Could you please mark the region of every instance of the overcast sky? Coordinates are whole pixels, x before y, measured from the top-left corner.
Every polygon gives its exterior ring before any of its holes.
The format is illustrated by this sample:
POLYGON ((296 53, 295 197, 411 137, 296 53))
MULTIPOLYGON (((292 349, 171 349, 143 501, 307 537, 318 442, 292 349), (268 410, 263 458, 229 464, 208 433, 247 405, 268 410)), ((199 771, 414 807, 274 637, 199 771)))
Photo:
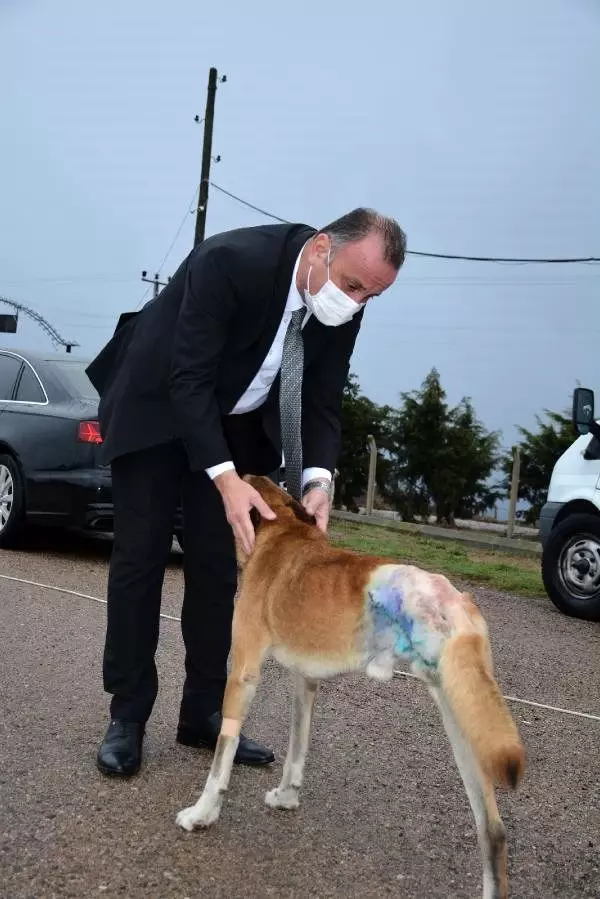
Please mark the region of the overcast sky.
MULTIPOLYGON (((144 293, 141 269, 154 273, 185 220, 161 274, 170 275, 192 246, 194 217, 188 213, 199 178, 202 132, 193 115, 204 114, 208 68, 213 65, 228 78, 218 89, 215 123, 213 181, 276 215, 318 226, 360 203, 396 216, 408 234, 408 249, 462 254, 539 257, 600 255, 600 121, 597 98, 600 81, 600 4, 595 0, 506 0, 502 4, 472 0, 376 0, 354 7, 346 0, 315 4, 173 1, 0 0, 0 215, 0 294, 33 306, 90 356, 110 337, 120 311, 136 308, 144 293)), ((377 402, 395 403, 400 392, 418 387, 430 368, 437 365, 451 402, 470 394, 481 418, 511 444, 516 423, 530 425, 541 408, 565 409, 576 381, 600 389, 600 265, 507 265, 410 259, 401 271, 395 286, 369 306, 352 364, 364 392, 377 402)), ((269 220, 213 190, 209 202, 207 233, 269 220)), ((46 347, 49 340, 33 324, 20 320, 18 335, 1 335, 4 345, 46 347)))

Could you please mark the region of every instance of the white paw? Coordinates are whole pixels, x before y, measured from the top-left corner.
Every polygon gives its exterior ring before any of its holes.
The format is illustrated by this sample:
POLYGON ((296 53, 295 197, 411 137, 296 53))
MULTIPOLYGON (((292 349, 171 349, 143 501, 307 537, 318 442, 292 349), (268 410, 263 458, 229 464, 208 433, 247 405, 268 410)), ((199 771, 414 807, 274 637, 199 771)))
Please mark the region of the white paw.
POLYGON ((208 827, 218 819, 220 811, 219 804, 213 800, 207 800, 202 796, 196 805, 188 807, 180 811, 176 818, 176 824, 188 831, 193 831, 195 827, 208 827))
POLYGON ((298 790, 292 787, 284 789, 278 787, 266 793, 265 798, 266 805, 275 809, 287 809, 291 810, 299 807, 299 799, 298 790))

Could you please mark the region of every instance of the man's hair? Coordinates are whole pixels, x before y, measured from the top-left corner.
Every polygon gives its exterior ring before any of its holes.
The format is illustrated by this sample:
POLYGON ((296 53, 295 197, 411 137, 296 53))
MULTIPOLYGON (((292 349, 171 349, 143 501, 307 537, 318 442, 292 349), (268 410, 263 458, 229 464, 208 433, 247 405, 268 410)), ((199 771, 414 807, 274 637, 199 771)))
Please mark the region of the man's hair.
POLYGON ((345 244, 360 240, 372 233, 378 233, 382 240, 384 260, 398 270, 404 262, 406 251, 406 235, 395 220, 384 216, 369 208, 360 207, 351 211, 320 229, 319 233, 326 233, 330 238, 334 249, 345 244))

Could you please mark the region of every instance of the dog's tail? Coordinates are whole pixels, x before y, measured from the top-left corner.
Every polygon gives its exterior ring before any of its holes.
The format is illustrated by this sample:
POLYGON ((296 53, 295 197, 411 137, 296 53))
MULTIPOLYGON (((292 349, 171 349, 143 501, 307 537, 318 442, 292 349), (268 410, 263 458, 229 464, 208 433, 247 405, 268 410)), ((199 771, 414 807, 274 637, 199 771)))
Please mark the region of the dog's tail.
POLYGON ((525 768, 525 751, 515 724, 491 670, 489 647, 485 636, 476 632, 458 634, 450 638, 444 647, 440 661, 440 670, 443 690, 466 740, 470 745, 481 767, 494 783, 516 788, 525 768))

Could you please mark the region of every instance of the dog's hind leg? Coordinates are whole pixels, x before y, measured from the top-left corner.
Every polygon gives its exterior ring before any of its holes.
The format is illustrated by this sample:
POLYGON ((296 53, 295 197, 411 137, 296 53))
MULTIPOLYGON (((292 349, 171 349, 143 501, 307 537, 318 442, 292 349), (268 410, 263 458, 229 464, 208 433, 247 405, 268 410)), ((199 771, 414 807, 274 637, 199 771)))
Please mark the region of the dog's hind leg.
POLYGON ((302 784, 305 763, 308 750, 314 705, 319 682, 307 679, 295 673, 292 709, 292 717, 288 749, 281 782, 278 787, 268 792, 265 797, 266 804, 272 808, 285 809, 296 809, 299 804, 299 792, 302 784))
POLYGON ((202 794, 194 805, 180 811, 175 822, 189 832, 197 826, 208 827, 219 818, 224 794, 228 788, 231 771, 238 745, 240 731, 257 688, 260 676, 260 667, 269 643, 268 635, 256 617, 246 613, 246 608, 239 598, 235 613, 232 640, 232 664, 226 687, 222 710, 222 724, 210 771, 202 794))
POLYGON ((483 865, 483 899, 505 899, 508 895, 507 870, 507 853, 505 831, 497 806, 492 782, 483 772, 463 734, 444 692, 440 687, 429 685, 429 690, 440 709, 445 729, 452 747, 453 752, 470 804, 475 819, 483 865))

